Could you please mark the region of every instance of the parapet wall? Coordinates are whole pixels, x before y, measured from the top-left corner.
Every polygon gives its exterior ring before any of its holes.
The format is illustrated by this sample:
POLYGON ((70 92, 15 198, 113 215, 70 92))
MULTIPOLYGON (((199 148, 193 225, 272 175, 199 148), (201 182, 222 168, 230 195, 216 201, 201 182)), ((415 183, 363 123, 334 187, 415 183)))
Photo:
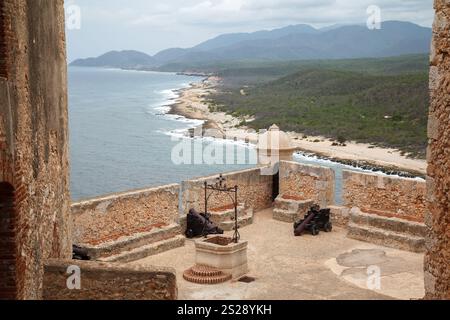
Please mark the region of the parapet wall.
POLYGON ((426 185, 425 181, 417 179, 401 178, 370 174, 347 171, 343 171, 343 192, 344 206, 349 207, 358 207, 364 212, 407 219, 408 220, 423 223, 426 205, 426 185))
POLYGON ((334 170, 328 168, 317 166, 305 165, 295 162, 282 161, 280 164, 279 174, 280 172, 280 195, 293 198, 299 200, 314 200, 323 207, 334 204, 335 178, 334 170))
MULTIPOLYGON (((176 270, 169 268, 162 268, 135 266, 129 266, 107 263, 91 262, 67 260, 50 260, 45 263, 44 269, 43 300, 177 300, 176 270), (78 275, 74 271, 73 266, 79 267, 79 288, 69 289, 67 285, 69 277, 78 275), (71 268, 68 273, 69 266, 71 268)), ((71 278, 69 283, 73 285, 77 284, 75 278, 71 278)))
MULTIPOLYGON (((269 175, 262 175, 259 168, 240 171, 224 174, 223 177, 226 178, 226 183, 228 187, 238 186, 238 202, 245 204, 246 207, 253 208, 255 212, 264 209, 271 207, 273 194, 273 176, 269 175)), ((182 199, 181 214, 187 214, 191 208, 203 212, 205 203, 204 183, 205 181, 210 184, 214 184, 218 175, 215 176, 207 177, 186 181, 182 183, 182 199)), ((225 194, 218 193, 212 196, 209 200, 209 208, 213 209, 233 204, 232 200, 225 194)))
POLYGON ((156 188, 133 191, 125 193, 111 195, 104 197, 72 204, 73 236, 74 243, 79 244, 95 245, 116 240, 123 237, 130 236, 137 233, 148 232, 155 228, 159 228, 173 224, 178 222, 179 202, 179 184, 175 184, 156 188))

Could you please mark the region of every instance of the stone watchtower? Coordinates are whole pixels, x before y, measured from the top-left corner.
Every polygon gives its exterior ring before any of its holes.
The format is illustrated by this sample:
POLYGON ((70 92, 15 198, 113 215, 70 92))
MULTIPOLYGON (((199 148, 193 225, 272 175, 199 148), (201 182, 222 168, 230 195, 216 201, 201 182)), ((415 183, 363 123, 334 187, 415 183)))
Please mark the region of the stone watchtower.
POLYGON ((280 130, 278 126, 274 124, 270 127, 268 131, 260 135, 259 136, 257 147, 258 153, 258 160, 259 164, 264 165, 269 165, 267 164, 276 165, 280 161, 284 160, 287 161, 291 161, 292 159, 293 153, 296 149, 292 144, 290 137, 284 132, 280 130))

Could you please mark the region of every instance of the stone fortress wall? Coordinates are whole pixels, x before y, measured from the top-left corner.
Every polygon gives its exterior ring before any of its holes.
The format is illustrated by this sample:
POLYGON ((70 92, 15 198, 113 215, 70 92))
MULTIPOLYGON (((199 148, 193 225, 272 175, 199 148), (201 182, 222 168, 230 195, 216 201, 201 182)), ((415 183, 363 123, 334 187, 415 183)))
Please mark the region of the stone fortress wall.
MULTIPOLYGON (((256 168, 241 171, 222 174, 225 179, 228 187, 238 186, 238 202, 243 204, 247 207, 254 209, 254 211, 259 211, 271 207, 272 203, 273 189, 273 176, 262 174, 260 168, 256 168)), ((205 204, 204 197, 204 183, 212 184, 216 183, 217 175, 214 176, 204 177, 183 182, 181 186, 182 201, 181 210, 181 214, 187 214, 190 209, 194 209, 203 212, 205 204)), ((209 208, 213 209, 219 207, 228 206, 233 204, 232 200, 224 194, 219 193, 212 196, 209 200, 209 208)))
MULTIPOLYGON (((65 260, 48 260, 44 268, 43 299, 48 300, 103 300, 107 299, 120 300, 175 300, 178 294, 175 269, 170 268, 157 267, 151 268, 147 267, 120 265, 101 262, 92 262, 65 260), (78 266, 80 273, 80 290, 70 290, 67 285, 68 277, 67 270, 78 266)), ((76 285, 76 280, 71 284, 76 285)))
POLYGON ((71 238, 68 150, 68 129, 64 9, 62 0, 46 1, 0 0, 0 196, 1 200, 0 219, 0 298, 13 299, 40 299, 43 276, 42 265, 47 258, 71 258, 72 247, 71 238))
POLYGON ((282 161, 280 164, 280 168, 279 172, 280 176, 279 185, 280 188, 279 193, 283 196, 300 200, 312 200, 323 207, 334 204, 335 199, 335 175, 333 170, 328 168, 318 166, 304 165, 296 162, 282 161))
POLYGON ((123 237, 132 236, 133 234, 147 232, 154 228, 159 228, 173 224, 178 222, 179 200, 179 190, 180 186, 175 184, 161 187, 127 192, 93 199, 76 203, 72 205, 72 216, 74 229, 73 234, 73 242, 82 245, 97 245, 101 243, 113 241, 123 237))
POLYGON ((428 128, 429 146, 427 154, 428 166, 428 177, 427 181, 428 195, 428 205, 425 220, 427 227, 426 255, 425 260, 425 276, 426 298, 433 299, 450 299, 450 116, 450 0, 435 0, 434 5, 436 13, 433 28, 433 36, 430 60, 430 87, 431 103, 429 113, 429 123, 428 128))
POLYGON ((415 179, 394 177, 348 171, 343 171, 343 195, 344 201, 343 206, 350 208, 356 207, 360 208, 363 212, 399 218, 423 223, 426 205, 426 184, 424 180, 420 179, 415 179))
MULTIPOLYGON (((335 176, 333 170, 325 167, 306 165, 288 161, 280 161, 278 194, 291 200, 308 201, 333 209, 333 219, 344 227, 348 224, 350 209, 357 207, 364 212, 385 217, 393 217, 423 223, 426 203, 426 193, 425 182, 419 179, 392 177, 382 175, 345 171, 343 182, 344 206, 336 206, 334 201, 335 189, 335 176)), ((120 193, 72 204, 72 211, 74 231, 73 236, 74 243, 82 245, 99 245, 147 231, 176 224, 180 224, 180 232, 184 233, 186 215, 191 208, 200 212, 204 212, 204 182, 214 184, 219 175, 215 175, 182 182, 181 184, 124 193, 120 193)), ((261 167, 223 174, 228 188, 238 184, 238 202, 255 213, 273 206, 274 186, 273 181, 274 177, 262 174, 261 167)), ((227 195, 218 193, 210 197, 209 210, 232 207, 232 200, 227 195)))

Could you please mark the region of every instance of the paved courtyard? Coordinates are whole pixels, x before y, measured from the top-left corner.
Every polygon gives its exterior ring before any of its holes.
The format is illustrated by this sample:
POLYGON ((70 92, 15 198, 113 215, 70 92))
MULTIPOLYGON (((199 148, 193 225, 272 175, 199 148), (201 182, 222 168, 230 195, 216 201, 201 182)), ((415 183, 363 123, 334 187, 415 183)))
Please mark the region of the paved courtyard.
POLYGON ((179 299, 203 300, 208 299, 266 300, 271 299, 276 300, 365 299, 418 299, 424 297, 423 270, 423 255, 392 249, 347 238, 345 229, 337 228, 331 233, 322 233, 317 237, 310 236, 294 237, 291 224, 276 221, 272 219, 272 209, 256 213, 254 224, 240 230, 242 239, 249 240, 248 255, 250 271, 248 275, 255 278, 255 282, 247 283, 234 281, 218 285, 197 285, 183 280, 183 272, 195 264, 195 249, 193 240, 187 240, 185 247, 173 250, 132 263, 137 264, 174 267, 177 271, 179 299), (376 275, 377 271, 381 272, 380 288, 371 275, 376 275), (368 289, 368 283, 374 286, 372 291, 368 289))

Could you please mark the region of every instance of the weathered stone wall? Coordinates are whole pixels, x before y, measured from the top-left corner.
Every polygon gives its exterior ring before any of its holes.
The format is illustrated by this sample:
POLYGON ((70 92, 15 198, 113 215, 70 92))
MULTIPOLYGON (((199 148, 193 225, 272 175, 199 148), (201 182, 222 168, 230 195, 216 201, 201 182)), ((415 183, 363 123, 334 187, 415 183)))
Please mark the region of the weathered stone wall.
POLYGON ((391 177, 373 174, 343 171, 343 192, 344 206, 351 208, 356 207, 360 208, 363 212, 401 218, 418 222, 423 222, 426 205, 426 184, 423 180, 404 178, 391 177))
MULTIPOLYGON (((253 208, 255 212, 271 207, 273 194, 273 176, 267 175, 261 175, 261 169, 257 168, 224 174, 223 176, 226 180, 227 187, 238 186, 238 202, 244 204, 248 208, 253 208)), ((181 214, 187 214, 192 208, 204 213, 204 182, 211 184, 216 183, 216 179, 219 175, 193 180, 182 182, 182 199, 181 214)), ((225 193, 217 193, 209 198, 209 209, 215 209, 229 206, 233 204, 232 200, 225 193)))
POLYGON ((73 234, 73 241, 77 244, 97 245, 115 240, 138 233, 147 232, 155 228, 160 228, 177 222, 179 207, 179 185, 175 184, 156 188, 133 191, 119 194, 116 194, 72 204, 73 234))
POLYGON ((431 51, 430 86, 431 101, 428 131, 429 142, 428 157, 428 177, 427 181, 428 191, 428 208, 425 220, 428 230, 426 245, 427 249, 425 260, 425 279, 426 299, 450 299, 450 116, 450 0, 435 0, 434 4, 436 13, 433 29, 433 39, 431 51))
POLYGON ((280 161, 280 194, 284 196, 299 200, 314 200, 323 207, 334 204, 335 176, 334 171, 328 168, 318 166, 304 165, 296 162, 280 161))
POLYGON ((177 300, 176 270, 169 268, 160 268, 136 266, 127 266, 118 264, 65 260, 51 260, 45 263, 44 273, 43 296, 44 300, 177 300), (71 274, 67 273, 69 266, 78 266, 80 269, 80 290, 68 290, 67 281, 71 274))
MULTIPOLYGON (((1 0, 0 5, 1 27, 0 55, 0 183, 7 183, 13 187, 13 207, 10 211, 8 231, 0 232, 0 241, 8 241, 13 243, 15 254, 9 256, 9 260, 1 256, 2 265, 7 265, 16 278, 9 280, 15 298, 24 299, 32 299, 39 298, 41 294, 43 271, 43 260, 50 258, 71 258, 71 251, 68 156, 66 70, 64 11, 62 0, 1 0)), ((4 281, 3 274, 0 274, 0 282, 4 281)), ((5 211, 1 209, 0 216, 4 216, 5 211)))

